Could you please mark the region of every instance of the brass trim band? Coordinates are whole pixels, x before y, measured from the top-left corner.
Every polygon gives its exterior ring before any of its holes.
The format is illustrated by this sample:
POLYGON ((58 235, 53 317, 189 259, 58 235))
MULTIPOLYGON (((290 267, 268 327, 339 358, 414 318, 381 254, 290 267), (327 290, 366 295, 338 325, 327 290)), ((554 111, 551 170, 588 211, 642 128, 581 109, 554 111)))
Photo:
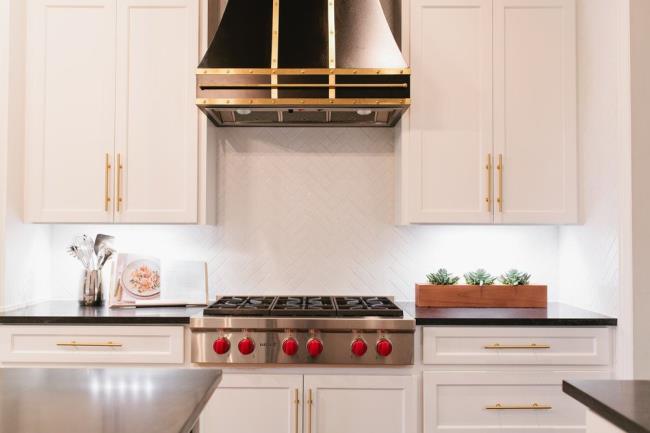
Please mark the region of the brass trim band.
POLYGON ((253 83, 243 83, 239 84, 207 85, 201 87, 202 90, 215 89, 226 89, 249 88, 272 88, 328 88, 333 89, 338 87, 341 88, 407 88, 409 84, 403 83, 358 83, 360 84, 350 83, 329 84, 323 83, 283 83, 279 84, 253 83))
POLYGON ((383 69, 365 68, 306 68, 302 69, 298 68, 199 68, 195 71, 197 75, 411 75, 411 69, 407 67, 403 68, 387 68, 383 69))
MULTIPOLYGON (((328 0, 328 67, 332 69, 336 67, 336 55, 335 32, 335 19, 334 0, 328 0)), ((333 87, 336 83, 336 76, 333 74, 329 74, 329 83, 330 87, 328 96, 331 98, 336 98, 336 89, 333 87)))
MULTIPOLYGON (((271 56, 271 68, 278 68, 279 25, 279 4, 280 0, 273 0, 272 25, 272 33, 271 56)), ((272 88, 271 95, 272 98, 278 98, 278 93, 277 88, 272 88)), ((271 77, 271 84, 278 84, 278 79, 276 74, 271 77)))
POLYGON ((282 105, 320 105, 343 106, 371 105, 372 106, 382 105, 393 106, 405 106, 410 105, 410 98, 385 98, 381 99, 367 98, 359 98, 355 99, 347 98, 328 99, 324 98, 282 98, 278 99, 268 98, 258 98, 254 99, 246 98, 233 98, 229 99, 221 98, 197 98, 196 103, 199 106, 226 106, 249 105, 265 106, 282 105))

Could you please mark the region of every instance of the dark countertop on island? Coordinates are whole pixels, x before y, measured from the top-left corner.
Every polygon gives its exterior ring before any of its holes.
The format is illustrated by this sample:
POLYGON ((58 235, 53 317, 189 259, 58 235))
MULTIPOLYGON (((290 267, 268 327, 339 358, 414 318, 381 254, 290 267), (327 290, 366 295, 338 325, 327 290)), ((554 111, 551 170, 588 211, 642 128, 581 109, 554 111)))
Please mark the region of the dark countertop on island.
POLYGON ((415 318, 417 325, 448 325, 509 326, 617 326, 617 319, 582 309, 566 304, 551 302, 547 308, 429 308, 417 307, 412 303, 398 303, 408 314, 415 318))
POLYGON ((191 316, 201 314, 204 307, 149 307, 129 308, 81 307, 77 301, 48 301, 25 307, 0 313, 0 324, 120 324, 124 325, 189 324, 191 316))
POLYGON ((56 369, 22 368, 18 369, 0 369, 0 431, 15 433, 78 433, 85 432, 120 433, 189 433, 195 425, 201 412, 221 380, 221 371, 214 369, 56 369))
POLYGON ((650 433, 650 381, 632 380, 627 381, 613 380, 595 380, 591 381, 563 381, 563 391, 587 407, 595 413, 626 432, 635 433, 650 433))

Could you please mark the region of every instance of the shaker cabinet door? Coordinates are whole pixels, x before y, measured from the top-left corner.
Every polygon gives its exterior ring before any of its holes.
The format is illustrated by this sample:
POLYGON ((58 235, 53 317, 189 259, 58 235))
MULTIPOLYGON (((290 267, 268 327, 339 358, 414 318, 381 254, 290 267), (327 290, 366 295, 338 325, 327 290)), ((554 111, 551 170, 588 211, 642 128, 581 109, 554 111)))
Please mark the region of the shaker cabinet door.
POLYGON ((31 0, 26 3, 27 30, 26 34, 25 169, 25 220, 31 222, 109 222, 113 221, 112 188, 113 171, 110 167, 114 149, 115 67, 115 2, 111 0, 31 0))
POLYGON ((211 399, 203 410, 200 421, 200 433, 302 433, 302 397, 303 375, 235 374, 225 373, 220 384, 211 399))
POLYGON ((333 375, 304 375, 304 388, 305 432, 312 433, 412 433, 416 431, 417 419, 417 389, 415 376, 333 375))
POLYGON ((574 0, 494 0, 494 121, 495 179, 497 202, 495 221, 501 223, 577 223, 577 149, 576 124, 576 21, 574 0))
POLYGON ((492 206, 490 194, 490 165, 488 161, 492 151, 492 0, 416 0, 411 2, 411 42, 412 94, 410 142, 408 149, 409 220, 413 223, 492 223, 492 206))
POLYGON ((198 215, 198 120, 195 102, 195 68, 198 63, 199 17, 197 0, 117 0, 117 51, 116 160, 116 223, 196 223, 198 215))

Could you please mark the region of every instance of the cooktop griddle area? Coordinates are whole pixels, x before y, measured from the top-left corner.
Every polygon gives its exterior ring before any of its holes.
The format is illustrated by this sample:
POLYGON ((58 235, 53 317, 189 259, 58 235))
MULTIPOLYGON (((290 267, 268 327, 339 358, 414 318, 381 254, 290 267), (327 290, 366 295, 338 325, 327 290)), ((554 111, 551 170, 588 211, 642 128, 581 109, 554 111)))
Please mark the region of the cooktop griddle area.
POLYGON ((205 309, 203 314, 209 316, 264 316, 287 317, 366 317, 370 316, 393 317, 402 317, 404 312, 387 297, 361 296, 332 297, 328 296, 280 296, 276 297, 256 296, 247 297, 241 296, 224 296, 205 309))

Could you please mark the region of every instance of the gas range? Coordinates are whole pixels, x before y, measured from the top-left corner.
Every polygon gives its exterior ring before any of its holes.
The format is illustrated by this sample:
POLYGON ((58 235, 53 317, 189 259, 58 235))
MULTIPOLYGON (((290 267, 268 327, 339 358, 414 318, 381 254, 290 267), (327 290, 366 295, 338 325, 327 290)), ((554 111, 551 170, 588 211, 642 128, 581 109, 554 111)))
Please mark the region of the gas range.
POLYGON ((288 364, 345 365, 413 365, 415 320, 404 316, 404 312, 387 297, 346 296, 342 297, 320 296, 224 296, 205 309, 202 317, 191 317, 190 326, 192 336, 191 351, 192 362, 199 364, 288 364))

